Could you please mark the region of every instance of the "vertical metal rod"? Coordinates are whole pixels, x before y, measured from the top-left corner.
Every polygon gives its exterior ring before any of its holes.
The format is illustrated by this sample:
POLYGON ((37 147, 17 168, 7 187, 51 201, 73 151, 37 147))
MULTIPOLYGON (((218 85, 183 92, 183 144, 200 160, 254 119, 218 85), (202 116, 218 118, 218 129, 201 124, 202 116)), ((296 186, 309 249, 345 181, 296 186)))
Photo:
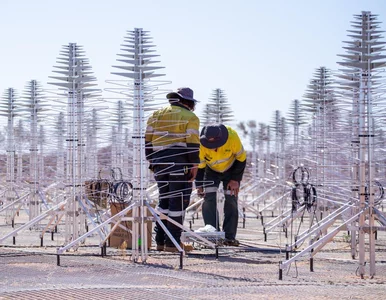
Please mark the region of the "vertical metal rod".
POLYGON ((367 100, 367 136, 368 144, 367 148, 368 170, 367 172, 368 176, 368 203, 369 207, 368 211, 369 215, 368 217, 369 227, 369 249, 370 269, 369 271, 372 278, 375 274, 375 246, 374 223, 375 220, 374 215, 374 185, 373 187, 374 179, 373 157, 374 147, 374 137, 375 133, 373 121, 372 102, 372 95, 371 64, 372 46, 370 42, 373 38, 371 29, 372 27, 371 16, 371 12, 366 12, 366 39, 368 42, 366 46, 367 48, 367 76, 366 80, 367 100))
POLYGON ((242 208, 243 214, 243 228, 245 228, 246 218, 245 207, 242 208))
POLYGON ((314 260, 312 256, 310 259, 310 272, 314 272, 314 263, 313 265, 314 260))
POLYGON ((283 278, 283 270, 281 268, 281 262, 279 262, 279 278, 277 279, 282 280, 283 278))

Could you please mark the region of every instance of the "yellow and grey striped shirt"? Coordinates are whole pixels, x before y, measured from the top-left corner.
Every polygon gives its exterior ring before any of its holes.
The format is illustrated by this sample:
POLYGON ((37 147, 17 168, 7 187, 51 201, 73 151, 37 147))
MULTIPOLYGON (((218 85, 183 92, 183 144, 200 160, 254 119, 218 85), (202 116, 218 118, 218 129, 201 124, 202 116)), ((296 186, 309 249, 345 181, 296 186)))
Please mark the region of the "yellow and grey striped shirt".
POLYGON ((246 159, 246 152, 236 131, 231 128, 230 126, 226 126, 228 130, 228 139, 226 143, 222 146, 216 149, 209 149, 200 144, 200 163, 198 167, 199 169, 203 169, 207 166, 211 169, 219 173, 223 173, 230 169, 236 160, 243 163, 246 159))
POLYGON ((185 152, 191 158, 189 162, 198 163, 198 149, 200 144, 199 139, 199 119, 194 113, 178 103, 174 103, 156 111, 148 118, 145 139, 147 149, 146 153, 149 160, 150 156, 164 150, 173 149, 185 148, 185 152))

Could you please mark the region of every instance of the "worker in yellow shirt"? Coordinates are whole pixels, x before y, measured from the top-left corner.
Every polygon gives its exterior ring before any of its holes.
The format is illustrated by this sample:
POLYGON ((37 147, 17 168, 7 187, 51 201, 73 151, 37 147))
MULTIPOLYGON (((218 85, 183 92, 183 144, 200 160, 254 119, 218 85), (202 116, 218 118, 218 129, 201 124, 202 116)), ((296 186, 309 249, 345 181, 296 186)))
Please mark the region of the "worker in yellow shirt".
MULTIPOLYGON (((169 101, 169 105, 159 109, 152 113, 148 119, 145 137, 146 145, 145 152, 159 189, 159 200, 157 210, 168 217, 172 222, 163 219, 162 223, 170 233, 175 242, 181 245, 184 251, 190 251, 194 248, 190 245, 183 245, 180 240, 182 229, 176 223, 182 226, 186 209, 190 202, 190 197, 192 190, 192 183, 195 178, 199 161, 199 119, 194 112, 197 100, 193 98, 193 90, 187 87, 183 87, 166 95, 166 97, 169 101)), ((157 250, 161 251, 174 252, 178 251, 173 241, 160 224, 157 222, 155 226, 157 250)))
POLYGON ((224 219, 222 229, 225 233, 225 240, 224 244, 230 246, 236 246, 240 245, 236 237, 238 222, 238 196, 240 185, 246 165, 246 153, 237 132, 230 127, 222 124, 207 125, 201 130, 200 137, 200 161, 196 178, 196 185, 199 195, 204 197, 202 211, 205 225, 211 225, 219 230, 218 214, 217 209, 217 191, 221 181, 223 184, 225 197, 224 210, 224 219))

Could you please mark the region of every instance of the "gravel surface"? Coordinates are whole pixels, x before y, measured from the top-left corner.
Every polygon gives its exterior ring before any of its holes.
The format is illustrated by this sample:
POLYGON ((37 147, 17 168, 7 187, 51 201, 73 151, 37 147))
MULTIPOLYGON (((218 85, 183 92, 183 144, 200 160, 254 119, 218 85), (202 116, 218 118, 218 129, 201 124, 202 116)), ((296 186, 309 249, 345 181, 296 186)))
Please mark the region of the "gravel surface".
MULTIPOLYGON (((260 220, 248 219, 245 228, 239 223, 238 236, 241 243, 240 247, 220 247, 217 259, 214 250, 198 247, 192 252, 183 256, 183 268, 180 270, 180 255, 155 251, 153 244, 146 261, 132 262, 131 257, 131 250, 123 250, 107 247, 107 256, 102 257, 97 236, 89 237, 86 245, 81 247, 76 251, 70 251, 60 256, 60 266, 57 265, 56 249, 62 244, 60 229, 52 242, 49 234, 45 239, 43 248, 40 246, 39 229, 27 230, 19 233, 14 246, 10 237, 0 247, 0 299, 153 299, 161 297, 169 299, 278 299, 282 296, 286 299, 386 299, 386 232, 379 232, 376 244, 376 276, 370 279, 368 262, 365 267, 366 275, 362 279, 358 273, 358 259, 352 259, 346 232, 341 232, 314 257, 314 271, 310 272, 310 263, 307 257, 290 265, 282 274, 282 280, 279 280, 279 262, 285 261, 284 245, 293 239, 294 234, 289 233, 286 238, 280 231, 270 233, 265 242, 260 220)), ((0 225, 0 237, 11 231, 10 226, 0 225)), ((203 226, 197 219, 193 227, 203 226)))

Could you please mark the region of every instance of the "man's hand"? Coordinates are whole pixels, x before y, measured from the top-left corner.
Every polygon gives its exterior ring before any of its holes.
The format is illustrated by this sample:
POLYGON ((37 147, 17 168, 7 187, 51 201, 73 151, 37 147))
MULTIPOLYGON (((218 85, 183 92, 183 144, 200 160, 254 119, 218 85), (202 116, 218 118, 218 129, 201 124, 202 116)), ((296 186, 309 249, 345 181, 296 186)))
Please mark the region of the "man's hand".
POLYGON ((227 190, 230 190, 231 191, 231 195, 234 195, 236 197, 238 196, 239 190, 239 182, 234 180, 230 180, 227 186, 227 190))
POLYGON ((206 195, 205 194, 203 187, 197 187, 197 195, 201 198, 202 198, 206 195))
POLYGON ((194 181, 198 171, 198 167, 197 165, 193 165, 190 170, 190 175, 189 182, 190 182, 194 181))

